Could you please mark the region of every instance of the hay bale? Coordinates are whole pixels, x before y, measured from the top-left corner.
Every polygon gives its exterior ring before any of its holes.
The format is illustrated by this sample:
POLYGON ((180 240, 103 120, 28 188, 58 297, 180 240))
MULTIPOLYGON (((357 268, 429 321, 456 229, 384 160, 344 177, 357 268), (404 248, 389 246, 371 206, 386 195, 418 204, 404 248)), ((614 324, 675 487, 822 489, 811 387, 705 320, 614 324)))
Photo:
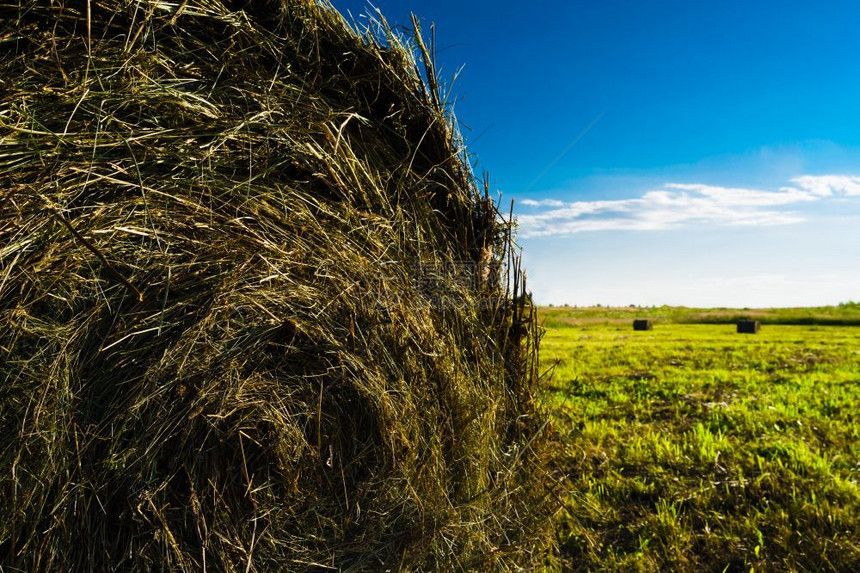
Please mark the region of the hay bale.
POLYGON ((635 319, 633 322, 633 329, 636 331, 649 331, 653 329, 653 323, 651 319, 635 319))
POLYGON ((750 320, 739 320, 737 323, 737 333, 741 333, 756 334, 760 331, 761 325, 760 321, 750 320))
POLYGON ((477 187, 452 123, 435 90, 424 85, 411 51, 382 24, 375 33, 355 33, 332 8, 308 0, 159 2, 146 0, 24 1, 0 5, 0 290, 0 567, 28 570, 309 570, 456 569, 505 570, 541 564, 548 544, 540 418, 531 397, 536 378, 536 326, 497 206, 477 187), (509 288, 492 297, 456 279, 436 285, 443 302, 435 305, 410 272, 416 266, 466 262, 487 264, 488 253, 504 267, 509 288))

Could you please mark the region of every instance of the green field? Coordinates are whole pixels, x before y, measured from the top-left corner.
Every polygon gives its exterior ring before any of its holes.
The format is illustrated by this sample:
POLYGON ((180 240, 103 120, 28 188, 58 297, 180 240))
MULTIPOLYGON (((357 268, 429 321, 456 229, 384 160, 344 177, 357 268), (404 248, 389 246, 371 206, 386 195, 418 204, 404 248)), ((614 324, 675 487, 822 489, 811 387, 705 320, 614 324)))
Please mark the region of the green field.
POLYGON ((553 410, 568 483, 558 526, 560 546, 566 569, 580 570, 839 571, 860 571, 860 327, 860 310, 855 304, 828 308, 755 311, 676 309, 544 308, 540 313, 546 332, 540 348, 543 369, 555 368, 544 387, 553 410), (738 335, 731 322, 740 315, 755 316, 765 322, 761 334, 738 335), (629 321, 635 316, 656 318, 654 331, 634 332, 629 321))

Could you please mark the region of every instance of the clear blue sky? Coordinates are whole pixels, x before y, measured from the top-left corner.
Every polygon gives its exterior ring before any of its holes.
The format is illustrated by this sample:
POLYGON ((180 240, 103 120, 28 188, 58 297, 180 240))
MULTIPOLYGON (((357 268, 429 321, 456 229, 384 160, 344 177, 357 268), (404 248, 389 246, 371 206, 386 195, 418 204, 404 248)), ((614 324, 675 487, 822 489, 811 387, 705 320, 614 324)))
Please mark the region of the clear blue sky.
MULTIPOLYGON (((517 201, 520 233, 530 284, 538 303, 728 306, 773 306, 829 304, 860 299, 860 72, 856 59, 860 51, 860 4, 854 2, 768 1, 569 1, 521 2, 380 0, 374 3, 393 26, 408 27, 414 11, 426 27, 435 22, 437 58, 443 83, 452 87, 453 106, 470 151, 477 156, 476 172, 489 171, 494 188, 517 201)), ((355 0, 334 0, 335 7, 361 22, 370 4, 355 0)))

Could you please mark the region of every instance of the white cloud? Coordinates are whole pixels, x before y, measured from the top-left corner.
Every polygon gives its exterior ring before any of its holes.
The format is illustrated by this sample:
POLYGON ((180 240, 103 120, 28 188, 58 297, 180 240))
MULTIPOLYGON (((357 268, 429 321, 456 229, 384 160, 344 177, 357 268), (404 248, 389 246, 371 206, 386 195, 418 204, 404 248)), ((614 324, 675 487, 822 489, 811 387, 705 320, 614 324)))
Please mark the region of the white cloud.
POLYGON ((564 205, 564 202, 558 200, 552 199, 537 200, 529 199, 525 199, 520 202, 521 206, 522 205, 533 207, 539 207, 543 206, 550 207, 560 207, 564 205))
POLYGON ((800 202, 817 200, 805 190, 789 187, 784 187, 778 192, 739 188, 731 188, 694 184, 667 184, 667 188, 694 192, 716 203, 734 206, 752 207, 757 206, 770 206, 785 205, 800 202))
POLYGON ((802 176, 792 179, 792 183, 804 190, 818 197, 825 197, 841 194, 851 196, 860 196, 860 177, 856 176, 830 175, 822 176, 802 176))
POLYGON ((797 177, 791 180, 793 185, 782 187, 777 191, 692 184, 670 183, 658 189, 648 191, 637 198, 606 201, 589 201, 565 202, 555 199, 525 200, 521 203, 530 207, 542 207, 546 210, 518 215, 520 234, 524 238, 553 235, 566 235, 580 232, 613 230, 644 231, 675 229, 694 224, 701 226, 763 226, 795 224, 806 219, 796 211, 784 210, 788 206, 798 206, 836 195, 860 196, 860 177, 835 175, 797 177))

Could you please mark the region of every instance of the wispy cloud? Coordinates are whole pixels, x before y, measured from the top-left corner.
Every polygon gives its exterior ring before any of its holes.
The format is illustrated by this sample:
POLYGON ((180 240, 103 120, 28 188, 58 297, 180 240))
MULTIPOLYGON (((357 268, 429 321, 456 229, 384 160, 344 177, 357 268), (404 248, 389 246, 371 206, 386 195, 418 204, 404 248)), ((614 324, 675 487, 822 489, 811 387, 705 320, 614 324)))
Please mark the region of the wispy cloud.
POLYGON ((520 202, 523 205, 533 207, 560 207, 566 204, 562 201, 554 199, 548 199, 538 200, 526 199, 520 202))
POLYGON ((835 196, 860 196, 860 177, 839 175, 806 176, 793 178, 790 185, 782 187, 777 191, 692 184, 670 183, 635 198, 621 200, 564 202, 556 199, 526 200, 520 202, 529 210, 518 216, 521 237, 530 237, 571 234, 580 232, 613 230, 648 231, 682 228, 689 225, 734 226, 764 226, 792 224, 804 221, 805 217, 796 210, 788 209, 835 196))
POLYGON ((819 197, 826 197, 834 195, 839 195, 860 196, 860 177, 856 176, 830 175, 822 176, 803 176, 792 179, 792 182, 798 187, 819 197))

